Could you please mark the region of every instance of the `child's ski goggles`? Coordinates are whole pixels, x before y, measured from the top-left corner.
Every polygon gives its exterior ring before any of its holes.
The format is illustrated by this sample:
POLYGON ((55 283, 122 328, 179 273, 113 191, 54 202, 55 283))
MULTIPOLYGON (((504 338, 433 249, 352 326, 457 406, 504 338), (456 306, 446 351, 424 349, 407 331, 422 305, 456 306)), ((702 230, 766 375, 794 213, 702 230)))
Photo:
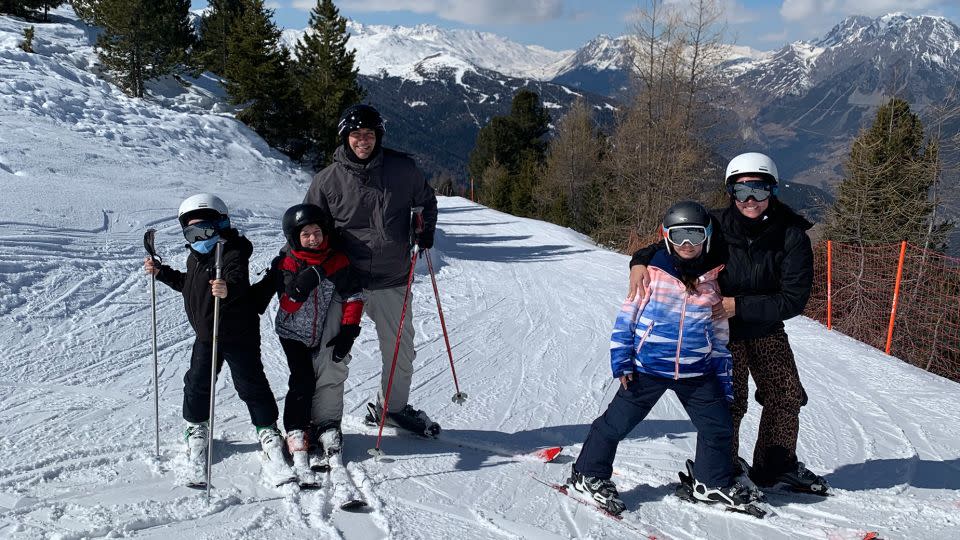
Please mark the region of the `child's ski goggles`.
POLYGON ((736 200, 742 203, 748 201, 752 196, 758 203, 767 200, 770 196, 775 194, 775 185, 763 180, 751 180, 749 181, 732 183, 728 185, 727 190, 736 200))
POLYGON ((183 234, 188 243, 194 244, 193 243, 210 239, 218 235, 219 231, 218 223, 209 221, 204 221, 183 227, 183 234))
POLYGON ((712 231, 712 224, 706 227, 698 225, 681 225, 662 229, 665 237, 672 245, 681 246, 685 243, 695 246, 700 245, 707 241, 712 231))

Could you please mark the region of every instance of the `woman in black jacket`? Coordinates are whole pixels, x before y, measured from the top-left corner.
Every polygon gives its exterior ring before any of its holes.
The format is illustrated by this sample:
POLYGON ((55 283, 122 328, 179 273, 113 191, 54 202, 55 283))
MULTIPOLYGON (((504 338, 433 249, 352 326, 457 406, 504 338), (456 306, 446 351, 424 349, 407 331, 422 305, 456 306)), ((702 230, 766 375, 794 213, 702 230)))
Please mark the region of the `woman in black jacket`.
MULTIPOLYGON (((818 493, 825 493, 829 487, 823 478, 806 469, 796 456, 800 408, 807 400, 782 321, 801 314, 809 298, 813 274, 812 246, 805 231, 813 225, 777 199, 778 175, 775 163, 763 153, 745 153, 732 159, 726 170, 726 185, 730 200, 729 207, 714 212, 715 226, 722 230, 727 256, 725 269, 718 278, 723 300, 719 316, 729 317, 731 336, 729 348, 734 360, 734 400, 731 407, 735 430, 733 457, 758 486, 768 487, 782 481, 793 488, 818 493), (747 410, 748 378, 751 373, 757 386, 756 400, 763 406, 752 468, 737 456, 739 424, 747 410)), ((652 246, 637 251, 631 260, 630 297, 648 280, 645 266, 655 250, 652 246)))

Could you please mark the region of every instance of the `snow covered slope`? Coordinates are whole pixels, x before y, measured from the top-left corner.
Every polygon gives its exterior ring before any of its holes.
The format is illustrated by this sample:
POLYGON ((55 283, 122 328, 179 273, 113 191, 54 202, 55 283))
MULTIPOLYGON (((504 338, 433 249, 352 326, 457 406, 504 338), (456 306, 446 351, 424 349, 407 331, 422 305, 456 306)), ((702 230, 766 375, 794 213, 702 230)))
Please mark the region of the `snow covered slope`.
MULTIPOLYGON (((77 44, 85 29, 64 18, 36 28, 40 54, 28 56, 14 47, 24 23, 0 17, 0 344, 0 537, 5 538, 453 538, 637 538, 635 527, 658 538, 859 539, 869 530, 888 538, 956 539, 960 504, 960 393, 956 384, 916 369, 803 318, 788 325, 810 402, 801 415, 800 455, 814 471, 826 473, 837 495, 825 500, 800 495, 770 497, 778 514, 761 521, 688 505, 671 496, 677 472, 696 444, 693 427, 674 398, 665 398, 620 447, 615 476, 628 505, 627 524, 615 522, 540 485, 530 475, 556 482, 565 478, 591 423, 613 395, 607 352, 610 327, 625 289, 627 257, 604 250, 567 229, 490 210, 459 198, 442 198, 437 243, 432 253, 462 389, 471 396, 463 407, 451 403, 453 388, 429 279, 421 265, 415 284, 416 371, 412 399, 446 427, 440 440, 423 440, 387 431, 382 446, 392 460, 377 464, 366 455, 376 435, 360 421, 364 403, 375 394, 380 369, 374 333, 366 324, 356 346, 346 395, 345 460, 373 508, 366 514, 346 514, 326 502, 331 490, 282 494, 259 483, 254 431, 227 375, 219 383, 213 497, 209 506, 198 492, 174 485, 173 464, 181 448, 180 394, 192 337, 177 294, 158 286, 161 456, 154 458, 149 282, 141 272, 143 230, 158 228, 157 248, 173 266, 183 266, 184 254, 174 215, 180 198, 203 188, 222 195, 256 248, 254 268, 262 268, 280 245, 279 215, 304 194, 306 176, 229 117, 205 111, 198 90, 154 103, 128 99, 87 71, 91 59, 77 44), (503 456, 555 443, 568 447, 557 464, 540 464, 503 456)), ((262 320, 264 364, 278 400, 285 394, 287 369, 268 318, 262 320)), ((755 403, 743 425, 743 455, 752 451, 759 415, 755 403)))

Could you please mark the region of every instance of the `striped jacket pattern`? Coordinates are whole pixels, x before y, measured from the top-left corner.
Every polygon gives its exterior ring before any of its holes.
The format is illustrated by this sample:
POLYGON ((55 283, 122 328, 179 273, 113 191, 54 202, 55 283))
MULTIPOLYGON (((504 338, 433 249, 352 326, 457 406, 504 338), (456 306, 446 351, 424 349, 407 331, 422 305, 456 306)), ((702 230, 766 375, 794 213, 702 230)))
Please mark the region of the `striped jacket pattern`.
POLYGON ((626 299, 615 321, 610 347, 612 372, 615 378, 631 372, 676 379, 714 375, 718 377, 728 401, 732 401, 732 359, 727 347, 729 339, 729 324, 727 320, 717 321, 712 320, 712 306, 722 300, 716 278, 724 266, 719 266, 698 277, 695 295, 688 292, 684 284, 676 275, 669 257, 663 249, 654 258, 648 268, 651 282, 642 298, 626 299))

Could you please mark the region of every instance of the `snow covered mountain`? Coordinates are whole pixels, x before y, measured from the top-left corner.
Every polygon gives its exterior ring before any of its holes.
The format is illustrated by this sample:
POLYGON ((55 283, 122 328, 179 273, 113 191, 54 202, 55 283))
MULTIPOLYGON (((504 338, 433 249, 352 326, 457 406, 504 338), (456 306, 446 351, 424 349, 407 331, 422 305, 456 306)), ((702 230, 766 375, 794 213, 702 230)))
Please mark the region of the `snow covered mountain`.
MULTIPOLYGON (((432 25, 419 25, 412 27, 376 25, 366 25, 349 20, 347 29, 351 36, 349 46, 356 49, 357 65, 361 74, 373 76, 396 76, 415 81, 423 80, 418 66, 426 60, 435 65, 451 67, 459 70, 472 68, 498 72, 509 77, 542 80, 549 80, 554 73, 549 67, 569 56, 572 51, 552 51, 539 46, 523 45, 494 34, 463 29, 445 29, 432 25)), ((284 30, 283 41, 291 47, 303 35, 304 30, 284 30)))
MULTIPOLYGON (((875 18, 849 17, 837 25, 824 37, 810 42, 791 43, 768 57, 731 63, 728 70, 734 74, 733 83, 742 96, 741 129, 748 141, 758 141, 784 157, 782 168, 787 175, 804 182, 829 187, 839 176, 839 165, 849 148, 849 142, 858 131, 870 122, 877 106, 894 94, 906 98, 928 123, 937 117, 937 106, 956 102, 955 84, 960 78, 960 28, 947 18, 896 13, 875 18)), ((954 122, 945 126, 948 133, 956 130, 960 125, 954 122)))
MULTIPOLYGON (((256 246, 251 269, 262 269, 282 243, 279 218, 286 207, 301 200, 308 176, 231 117, 211 109, 217 98, 200 79, 189 91, 153 87, 166 93, 150 100, 130 99, 95 74, 86 26, 57 9, 50 24, 36 24, 35 55, 17 49, 25 21, 0 16, 0 185, 4 209, 0 233, 0 537, 12 539, 118 537, 155 538, 492 539, 635 538, 639 531, 659 539, 863 539, 869 530, 885 538, 955 539, 960 486, 960 395, 957 384, 927 373, 801 317, 787 324, 810 401, 801 416, 800 454, 811 469, 826 474, 837 494, 825 500, 799 495, 770 496, 776 514, 761 521, 682 503, 672 493, 682 462, 693 455, 695 431, 678 402, 668 395, 620 446, 615 475, 629 510, 619 523, 547 489, 530 476, 562 482, 592 422, 616 389, 608 370, 608 335, 625 288, 628 257, 605 250, 569 229, 500 213, 459 198, 442 198, 436 245, 431 251, 461 388, 471 396, 462 407, 451 402, 453 386, 430 280, 423 265, 417 268, 413 307, 417 354, 412 400, 445 426, 439 440, 424 440, 387 431, 381 445, 391 459, 376 463, 367 454, 377 435, 361 421, 365 403, 376 393, 381 369, 374 330, 367 322, 356 344, 346 391, 345 456, 349 473, 371 505, 368 513, 345 513, 328 502, 340 488, 330 483, 315 491, 274 490, 261 484, 253 427, 225 371, 218 384, 212 498, 209 505, 199 492, 175 485, 174 472, 182 445, 181 392, 192 341, 180 296, 163 286, 157 287, 161 455, 154 456, 153 385, 149 280, 141 273, 143 230, 155 227, 159 252, 171 266, 184 265, 183 239, 175 218, 178 201, 200 190, 223 195, 235 221, 256 246), (566 446, 556 464, 535 463, 514 455, 546 444, 566 446)), ((287 368, 269 316, 261 320, 265 371, 278 399, 286 393, 287 368)), ((754 405, 743 422, 743 455, 752 452, 760 409, 754 405)))
MULTIPOLYGON (((361 84, 367 92, 367 99, 378 107, 386 119, 388 146, 415 153, 428 174, 452 173, 461 178, 465 177, 468 155, 474 145, 478 131, 494 116, 508 113, 513 95, 521 88, 537 91, 555 120, 580 96, 593 105, 601 122, 610 123, 615 105, 609 98, 548 81, 554 74, 554 66, 573 52, 569 51, 554 52, 540 47, 522 45, 493 34, 464 30, 448 30, 430 25, 411 27, 364 25, 350 21, 347 26, 351 36, 347 46, 355 48, 361 84)), ((303 30, 285 30, 282 39, 292 51, 303 30)))

